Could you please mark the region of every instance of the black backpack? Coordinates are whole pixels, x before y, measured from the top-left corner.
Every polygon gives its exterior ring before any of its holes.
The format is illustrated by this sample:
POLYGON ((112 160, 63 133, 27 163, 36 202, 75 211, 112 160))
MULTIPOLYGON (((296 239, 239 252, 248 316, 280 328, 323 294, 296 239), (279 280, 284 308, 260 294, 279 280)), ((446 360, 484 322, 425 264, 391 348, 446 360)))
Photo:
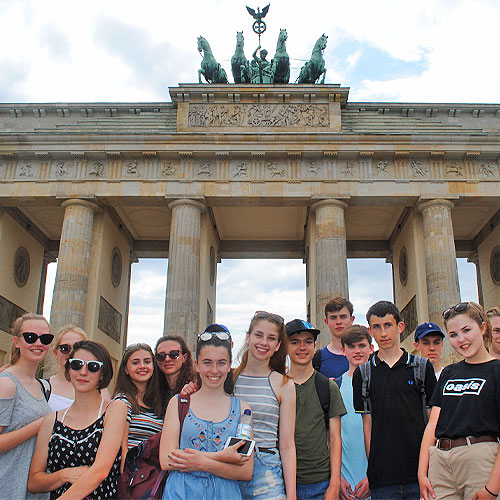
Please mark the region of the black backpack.
POLYGON ((320 402, 321 407, 324 413, 326 428, 329 429, 329 418, 330 402, 330 398, 329 379, 324 375, 318 371, 317 372, 315 378, 315 387, 318 398, 320 402))
MULTIPOLYGON (((422 402, 424 423, 426 425, 429 419, 428 413, 426 407, 426 399, 425 382, 426 368, 428 360, 429 359, 416 355, 409 354, 410 358, 409 366, 413 368, 415 382, 421 394, 422 402)), ((365 413, 371 412, 372 406, 370 396, 371 371, 373 358, 369 359, 369 360, 359 367, 362 378, 362 391, 363 409, 365 413)))

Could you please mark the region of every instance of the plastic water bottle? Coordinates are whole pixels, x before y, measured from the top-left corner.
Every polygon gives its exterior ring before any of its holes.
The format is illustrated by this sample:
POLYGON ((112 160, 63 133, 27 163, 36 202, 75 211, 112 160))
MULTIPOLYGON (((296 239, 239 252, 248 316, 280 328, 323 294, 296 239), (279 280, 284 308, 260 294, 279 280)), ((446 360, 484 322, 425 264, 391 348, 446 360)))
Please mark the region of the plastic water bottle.
POLYGON ((239 424, 237 428, 237 437, 239 438, 246 439, 250 440, 252 431, 252 417, 250 409, 245 409, 243 415, 240 416, 240 420, 239 424))

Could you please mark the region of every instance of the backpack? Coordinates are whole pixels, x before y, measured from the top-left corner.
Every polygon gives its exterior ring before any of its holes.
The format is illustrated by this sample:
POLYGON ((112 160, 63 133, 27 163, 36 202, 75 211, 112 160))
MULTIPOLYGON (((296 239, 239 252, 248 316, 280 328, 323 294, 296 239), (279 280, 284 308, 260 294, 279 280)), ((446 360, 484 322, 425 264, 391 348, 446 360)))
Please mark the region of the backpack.
MULTIPOLYGON (((159 451, 161 435, 163 433, 159 432, 127 451, 124 470, 118 481, 117 498, 128 500, 136 499, 153 500, 161 499, 167 477, 167 471, 161 469, 159 458, 159 451)), ((180 425, 180 430, 179 435, 181 434, 185 416, 189 410, 190 398, 189 396, 179 394, 178 409, 180 425)))
POLYGON ((313 357, 312 362, 313 367, 316 371, 320 372, 321 364, 321 349, 317 349, 313 357))
POLYGON ((41 387, 42 392, 46 401, 48 402, 51 394, 51 385, 49 380, 48 379, 44 379, 36 378, 39 383, 41 387))
POLYGON ((318 398, 320 402, 321 407, 324 413, 326 428, 328 431, 329 427, 329 418, 330 402, 330 398, 329 379, 324 375, 318 371, 317 372, 315 378, 315 387, 318 398))
MULTIPOLYGON (((427 358, 416 355, 409 354, 410 360, 409 366, 413 367, 414 379, 421 394, 423 411, 424 424, 427 425, 429 418, 426 407, 425 375, 426 375, 427 358)), ((365 413, 371 412, 372 407, 370 395, 371 372, 373 357, 359 367, 362 378, 362 391, 363 409, 365 413)))

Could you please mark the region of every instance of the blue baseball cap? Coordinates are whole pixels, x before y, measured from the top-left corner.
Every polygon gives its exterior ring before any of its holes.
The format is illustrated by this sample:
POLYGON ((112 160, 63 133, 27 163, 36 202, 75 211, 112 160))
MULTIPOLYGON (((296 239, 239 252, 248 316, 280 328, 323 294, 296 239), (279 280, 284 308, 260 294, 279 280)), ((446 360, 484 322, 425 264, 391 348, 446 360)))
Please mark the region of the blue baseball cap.
POLYGON ((286 324, 286 332, 288 337, 296 333, 303 332, 308 332, 314 335, 315 340, 321 331, 316 329, 312 324, 306 321, 299 319, 294 319, 286 324))
POLYGON ((414 336, 415 341, 419 340, 429 334, 439 334, 444 338, 445 336, 440 327, 434 323, 428 322, 420 325, 416 328, 414 336))

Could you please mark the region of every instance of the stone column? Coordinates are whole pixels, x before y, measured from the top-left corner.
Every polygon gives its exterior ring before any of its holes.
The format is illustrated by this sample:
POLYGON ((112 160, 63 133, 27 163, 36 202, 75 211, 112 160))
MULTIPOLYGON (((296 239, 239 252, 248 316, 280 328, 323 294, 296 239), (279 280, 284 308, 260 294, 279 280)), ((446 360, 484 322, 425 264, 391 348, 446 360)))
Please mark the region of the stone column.
MULTIPOLYGON (((442 311, 460 302, 460 296, 454 239, 451 215, 453 204, 450 200, 442 199, 434 199, 420 202, 417 208, 422 214, 425 255, 425 259, 429 320, 443 327, 442 311)), ((442 354, 442 363, 447 364, 458 359, 446 338, 442 354)))
POLYGON ((72 199, 63 202, 61 206, 65 209, 58 258, 57 270, 52 303, 50 321, 53 331, 57 331, 63 325, 71 323, 83 328, 85 324, 85 315, 87 302, 88 280, 88 266, 91 252, 94 215, 98 208, 96 204, 80 199, 72 199))
POLYGON ((476 270, 476 277, 478 293, 478 300, 480 304, 484 307, 484 297, 482 287, 481 274, 479 256, 477 252, 472 255, 468 257, 467 261, 475 264, 476 270))
POLYGON ((315 327, 325 332, 324 339, 330 334, 324 323, 324 306, 331 299, 337 296, 348 298, 348 277, 346 247, 346 234, 344 213, 347 206, 345 202, 335 199, 328 199, 315 202, 311 208, 315 211, 316 237, 316 310, 315 327))
POLYGON ((201 215, 205 208, 205 204, 189 199, 180 199, 172 202, 168 205, 172 213, 169 248, 169 255, 165 309, 165 315, 164 334, 182 335, 188 342, 191 347, 198 332, 199 326, 200 292, 200 251, 201 215))

